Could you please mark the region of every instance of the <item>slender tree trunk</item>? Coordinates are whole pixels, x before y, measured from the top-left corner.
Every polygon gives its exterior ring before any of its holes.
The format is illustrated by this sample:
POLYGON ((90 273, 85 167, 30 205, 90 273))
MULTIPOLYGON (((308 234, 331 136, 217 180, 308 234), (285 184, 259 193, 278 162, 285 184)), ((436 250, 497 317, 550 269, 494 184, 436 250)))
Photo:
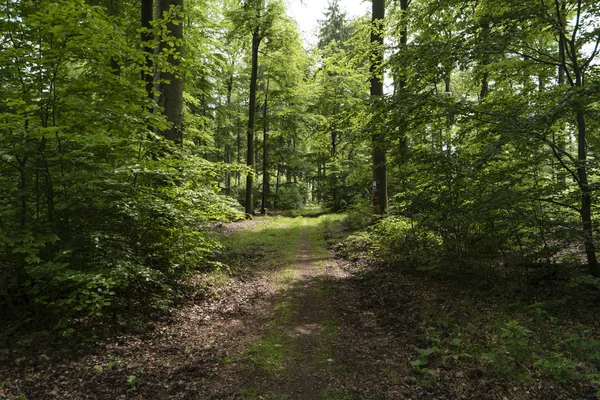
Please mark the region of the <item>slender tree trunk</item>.
MULTIPOLYGON (((405 49, 407 45, 408 39, 408 19, 405 14, 407 13, 409 5, 409 0, 400 0, 400 4, 401 10, 403 14, 403 21, 401 30, 400 35, 400 45, 401 49, 405 49)), ((400 154, 404 157, 406 157, 408 153, 408 141, 406 129, 404 129, 404 132, 402 132, 400 140, 400 154)), ((403 73, 396 77, 395 76, 394 85, 394 91, 404 90, 406 86, 406 78, 403 73)))
POLYGON ((252 39, 252 51, 250 88, 249 105, 249 113, 247 135, 247 163, 248 171, 246 181, 246 194, 245 198, 246 202, 245 213, 254 215, 253 192, 254 156, 254 134, 255 124, 256 102, 256 86, 258 74, 258 52, 261 40, 258 29, 258 28, 253 32, 252 39))
POLYGON ((320 159, 317 159, 317 204, 319 204, 320 206, 321 200, 321 184, 322 176, 321 163, 320 159))
POLYGON ((582 110, 577 110, 578 139, 578 163, 577 174, 580 182, 581 192, 581 215, 583 227, 584 241, 584 245, 590 272, 594 277, 600 277, 600 266, 597 259, 593 235, 592 208, 592 191, 588 182, 587 161, 586 123, 584 114, 582 110))
MULTIPOLYGON (((225 138, 225 161, 228 165, 232 165, 232 158, 231 141, 233 130, 233 125, 231 122, 231 109, 233 86, 233 72, 229 77, 227 81, 227 108, 228 120, 225 132, 226 137, 225 138)), ((230 170, 226 174, 226 186, 227 194, 231 195, 231 186, 232 174, 230 170)))
MULTIPOLYGON (((484 68, 481 84, 480 99, 482 100, 488 96, 489 92, 489 72, 487 71, 487 67, 489 64, 489 58, 486 53, 484 53, 482 63, 481 63, 484 68)), ((481 47, 485 46, 488 40, 489 36, 490 29, 490 25, 488 21, 484 21, 482 24, 481 41, 484 44, 481 47)))
MULTIPOLYGON (((446 127, 445 132, 442 133, 441 147, 441 151, 444 152, 444 145, 445 143, 447 155, 451 155, 452 131, 452 127, 454 123, 454 116, 450 109, 446 118, 446 127)), ((445 92, 447 96, 451 96, 451 72, 448 72, 444 80, 445 84, 445 92)))
MULTIPOLYGON (((593 232, 594 230, 592 218, 592 189, 589 184, 588 177, 587 144, 587 130, 585 116, 585 104, 576 104, 574 110, 577 126, 577 165, 576 172, 581 195, 581 216, 584 246, 587 258, 590 274, 596 277, 600 277, 600 268, 596 253, 593 232)), ((559 30, 561 66, 566 69, 564 71, 565 76, 567 66, 572 67, 571 76, 575 78, 570 80, 571 89, 581 90, 585 86, 584 75, 584 67, 579 65, 578 52, 574 51, 570 52, 566 51, 566 45, 573 49, 577 47, 575 33, 570 39, 566 36, 563 28, 566 26, 565 5, 564 1, 558 8, 559 2, 556 2, 557 7, 556 11, 558 16, 560 31, 559 30)), ((577 5, 578 7, 577 14, 580 15, 582 4, 582 0, 578 0, 577 5)), ((581 27, 577 25, 572 28, 574 33, 581 27)), ((579 23, 579 17, 576 22, 579 23)))
MULTIPOLYGON (((281 163, 278 163, 277 167, 276 176, 276 183, 275 194, 275 198, 278 199, 279 191, 280 187, 281 167, 281 163)), ((273 207, 275 209, 277 209, 277 204, 275 201, 273 207)))
MULTIPOLYGON (((559 124, 558 141, 558 147, 562 155, 566 152, 566 139, 564 135, 565 128, 564 124, 559 124)), ((561 189, 567 189, 567 174, 564 169, 560 168, 557 177, 558 184, 561 189)), ((565 83, 565 66, 559 64, 557 82, 559 86, 566 84, 565 83)), ((561 11, 560 15, 562 20, 561 23, 564 27, 566 24, 565 16, 566 12, 566 0, 561 0, 561 11)), ((565 49, 563 40, 559 40, 558 44, 559 46, 559 60, 565 60, 565 49)))
POLYGON ((261 210, 261 214, 265 215, 270 197, 270 177, 268 171, 268 122, 267 118, 268 96, 268 89, 269 85, 267 81, 267 84, 265 90, 264 106, 263 113, 263 184, 261 210))
MULTIPOLYGON (((373 54, 371 58, 371 90, 370 90, 373 107, 379 102, 383 95, 383 71, 381 71, 383 60, 383 39, 382 26, 385 15, 385 0, 372 0, 372 21, 371 44, 373 47, 373 54)), ((387 187, 386 150, 385 135, 378 124, 372 124, 371 128, 372 132, 373 158, 373 206, 375 214, 383 214, 387 209, 388 198, 387 187)))
MULTIPOLYGON (((229 169, 226 173, 226 192, 229 196, 231 193, 231 189, 232 175, 229 169)), ((228 143, 225 146, 225 162, 226 164, 231 165, 232 161, 231 152, 231 147, 228 143)))

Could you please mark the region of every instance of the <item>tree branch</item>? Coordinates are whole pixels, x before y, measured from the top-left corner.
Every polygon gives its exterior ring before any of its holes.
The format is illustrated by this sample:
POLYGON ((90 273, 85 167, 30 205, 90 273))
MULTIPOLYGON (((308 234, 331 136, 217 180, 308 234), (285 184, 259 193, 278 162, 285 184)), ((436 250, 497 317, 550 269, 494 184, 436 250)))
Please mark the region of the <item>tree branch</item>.
POLYGON ((581 209, 571 205, 559 202, 555 200, 551 199, 538 198, 537 200, 540 201, 551 203, 559 206, 571 209, 578 212, 579 213, 581 213, 581 209))

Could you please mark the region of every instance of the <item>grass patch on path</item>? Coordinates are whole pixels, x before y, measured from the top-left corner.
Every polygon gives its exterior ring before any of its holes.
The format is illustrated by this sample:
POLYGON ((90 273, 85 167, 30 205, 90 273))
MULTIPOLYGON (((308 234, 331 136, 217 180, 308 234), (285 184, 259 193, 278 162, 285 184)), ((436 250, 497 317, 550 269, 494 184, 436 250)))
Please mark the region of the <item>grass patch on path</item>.
POLYGON ((240 393, 243 398, 251 399, 262 398, 274 399, 292 398, 300 392, 305 393, 307 387, 315 391, 315 398, 329 398, 328 391, 333 389, 323 386, 319 380, 324 370, 331 371, 335 366, 332 347, 338 331, 338 318, 333 312, 331 293, 325 285, 323 264, 330 257, 325 245, 325 232, 335 223, 340 220, 342 216, 332 215, 322 215, 308 218, 291 218, 275 217, 280 230, 290 233, 285 237, 285 244, 277 245, 278 267, 273 271, 272 284, 279 297, 275 306, 275 311, 262 337, 251 343, 245 357, 257 382, 243 388, 240 393))

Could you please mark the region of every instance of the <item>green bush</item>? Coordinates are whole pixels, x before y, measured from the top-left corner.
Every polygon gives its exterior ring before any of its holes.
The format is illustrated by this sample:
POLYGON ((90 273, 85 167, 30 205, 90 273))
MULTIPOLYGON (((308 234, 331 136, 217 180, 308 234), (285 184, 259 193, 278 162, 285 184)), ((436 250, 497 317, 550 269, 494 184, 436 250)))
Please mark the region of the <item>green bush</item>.
POLYGON ((343 220, 345 225, 351 230, 355 230, 364 229, 373 223, 376 219, 371 202, 369 200, 363 199, 364 200, 359 200, 352 204, 348 209, 346 214, 346 218, 343 220))
POLYGON ((279 210, 291 210, 300 208, 308 201, 308 190, 306 185, 298 183, 287 183, 280 186, 278 193, 275 196, 275 207, 279 210))
POLYGON ((386 262, 400 264, 419 269, 431 269, 438 266, 442 249, 442 239, 437 235, 422 228, 417 224, 406 218, 394 216, 389 216, 382 219, 364 231, 353 234, 348 239, 349 251, 367 251, 386 262))

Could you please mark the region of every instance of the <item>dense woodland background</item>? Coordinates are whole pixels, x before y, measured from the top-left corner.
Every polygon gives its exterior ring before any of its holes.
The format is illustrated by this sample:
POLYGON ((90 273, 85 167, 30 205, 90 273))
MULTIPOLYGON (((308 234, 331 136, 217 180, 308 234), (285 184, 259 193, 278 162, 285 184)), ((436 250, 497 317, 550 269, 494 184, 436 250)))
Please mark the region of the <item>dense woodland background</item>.
POLYGON ((348 211, 347 223, 355 232, 343 245, 351 252, 368 252, 376 261, 409 268, 513 281, 521 288, 535 282, 560 281, 574 293, 583 292, 590 302, 598 301, 600 269, 597 259, 599 170, 596 154, 600 144, 600 71, 597 60, 600 36, 600 3, 580 0, 400 0, 387 2, 383 21, 369 15, 349 21, 336 0, 329 3, 320 21, 316 48, 304 48, 294 21, 287 17, 283 0, 77 0, 5 0, 0 5, 0 318, 22 326, 50 326, 69 334, 75 322, 113 319, 171 305, 184 293, 187 277, 222 267, 221 248, 213 227, 255 212, 268 213, 297 209, 310 202, 334 212, 348 211), (377 199, 385 214, 373 214, 373 170, 386 166, 388 198, 377 199), (386 73, 384 96, 372 91, 386 73))

